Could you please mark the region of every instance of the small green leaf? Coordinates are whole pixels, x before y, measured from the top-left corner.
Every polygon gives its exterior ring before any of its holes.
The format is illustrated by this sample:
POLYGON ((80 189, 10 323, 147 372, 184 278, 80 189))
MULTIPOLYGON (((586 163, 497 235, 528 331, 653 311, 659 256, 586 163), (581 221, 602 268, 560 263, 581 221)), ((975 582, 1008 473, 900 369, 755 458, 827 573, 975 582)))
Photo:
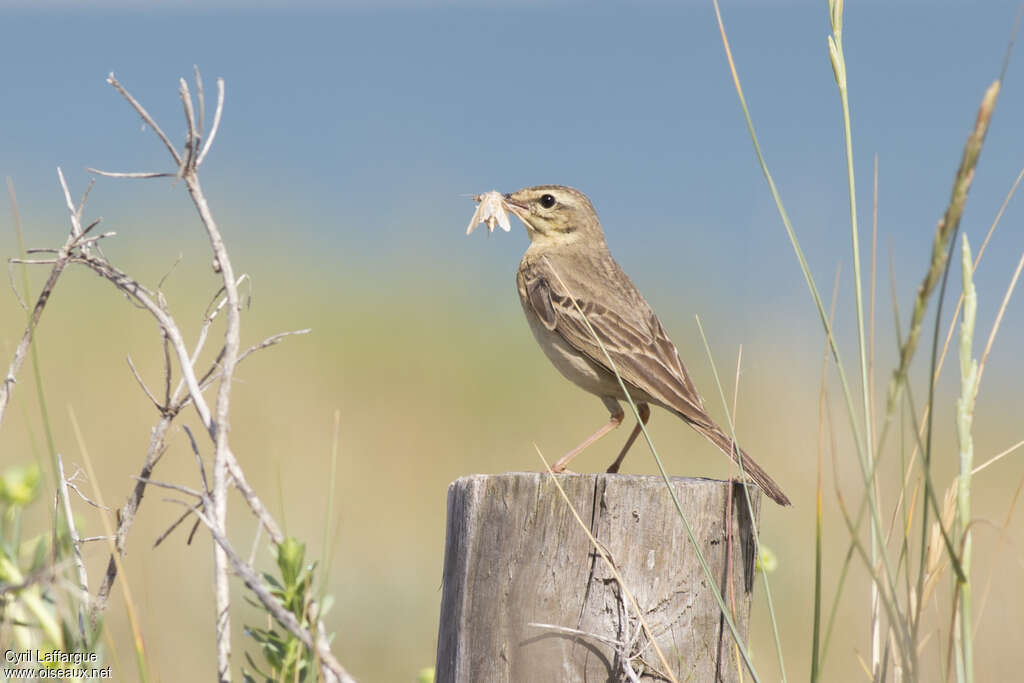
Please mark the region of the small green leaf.
POLYGON ((766 573, 772 573, 778 568, 778 562, 777 558, 771 549, 762 544, 759 549, 759 553, 755 562, 755 570, 766 573))
POLYGON ((335 601, 333 595, 327 595, 319 602, 319 613, 318 615, 321 619, 325 617, 333 606, 335 601))
POLYGON ((34 500, 38 492, 41 474, 38 464, 33 463, 28 465, 11 467, 0 476, 0 502, 11 507, 25 507, 34 500))
POLYGON ((277 562, 285 586, 291 587, 295 584, 302 568, 304 558, 305 546, 306 545, 291 537, 287 537, 278 547, 277 562))

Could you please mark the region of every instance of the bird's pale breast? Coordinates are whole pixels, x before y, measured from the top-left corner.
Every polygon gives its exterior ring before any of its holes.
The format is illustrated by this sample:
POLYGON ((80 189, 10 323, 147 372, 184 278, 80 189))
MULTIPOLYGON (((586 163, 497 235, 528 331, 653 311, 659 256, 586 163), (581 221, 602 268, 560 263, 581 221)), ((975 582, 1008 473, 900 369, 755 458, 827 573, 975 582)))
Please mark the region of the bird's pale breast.
POLYGON ((603 367, 599 366, 566 342, 560 334, 547 328, 539 319, 527 300, 521 297, 521 302, 532 333, 545 354, 564 377, 583 389, 598 396, 609 396, 619 398, 624 398, 617 379, 603 367))

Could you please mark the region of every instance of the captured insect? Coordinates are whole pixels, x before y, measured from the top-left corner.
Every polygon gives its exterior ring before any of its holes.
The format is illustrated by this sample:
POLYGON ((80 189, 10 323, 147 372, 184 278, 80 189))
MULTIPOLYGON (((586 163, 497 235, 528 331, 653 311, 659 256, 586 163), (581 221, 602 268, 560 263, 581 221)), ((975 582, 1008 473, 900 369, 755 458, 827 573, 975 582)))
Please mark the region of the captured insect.
POLYGON ((505 209, 504 198, 502 194, 496 191, 491 191, 472 197, 478 204, 469 224, 466 234, 471 234, 477 225, 484 223, 488 226, 489 232, 493 233, 495 227, 499 226, 506 232, 510 231, 510 223, 508 215, 505 209))

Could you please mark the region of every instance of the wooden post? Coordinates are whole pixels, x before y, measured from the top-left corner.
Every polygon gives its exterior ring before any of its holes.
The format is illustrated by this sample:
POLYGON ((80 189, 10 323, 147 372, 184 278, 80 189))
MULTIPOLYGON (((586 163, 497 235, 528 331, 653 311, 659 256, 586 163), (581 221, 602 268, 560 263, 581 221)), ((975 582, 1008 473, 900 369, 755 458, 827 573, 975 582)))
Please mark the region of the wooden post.
MULTIPOLYGON (((627 681, 626 664, 644 680, 663 680, 655 672, 663 669, 612 573, 593 547, 546 472, 464 476, 449 486, 447 505, 447 529, 436 672, 437 683, 545 681, 627 681)), ((730 634, 662 478, 613 474, 565 474, 558 477, 574 507, 615 564, 629 592, 633 594, 677 681, 737 681, 738 665, 730 634)), ((674 478, 672 483, 713 576, 729 606, 731 599, 726 580, 726 545, 731 545, 736 625, 746 642, 753 584, 754 547, 750 518, 741 485, 733 485, 732 538, 726 543, 728 482, 714 480, 674 478)), ((760 490, 750 486, 753 509, 759 518, 760 490)))

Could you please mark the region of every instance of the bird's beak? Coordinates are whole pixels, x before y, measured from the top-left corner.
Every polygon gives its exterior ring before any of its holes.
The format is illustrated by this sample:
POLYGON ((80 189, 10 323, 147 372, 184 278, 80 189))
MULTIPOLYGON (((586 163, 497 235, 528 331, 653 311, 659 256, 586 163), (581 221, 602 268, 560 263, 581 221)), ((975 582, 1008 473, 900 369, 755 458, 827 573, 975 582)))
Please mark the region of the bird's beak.
POLYGON ((530 213, 528 205, 513 198, 513 195, 510 193, 503 196, 503 203, 508 210, 525 222, 526 216, 530 213))

